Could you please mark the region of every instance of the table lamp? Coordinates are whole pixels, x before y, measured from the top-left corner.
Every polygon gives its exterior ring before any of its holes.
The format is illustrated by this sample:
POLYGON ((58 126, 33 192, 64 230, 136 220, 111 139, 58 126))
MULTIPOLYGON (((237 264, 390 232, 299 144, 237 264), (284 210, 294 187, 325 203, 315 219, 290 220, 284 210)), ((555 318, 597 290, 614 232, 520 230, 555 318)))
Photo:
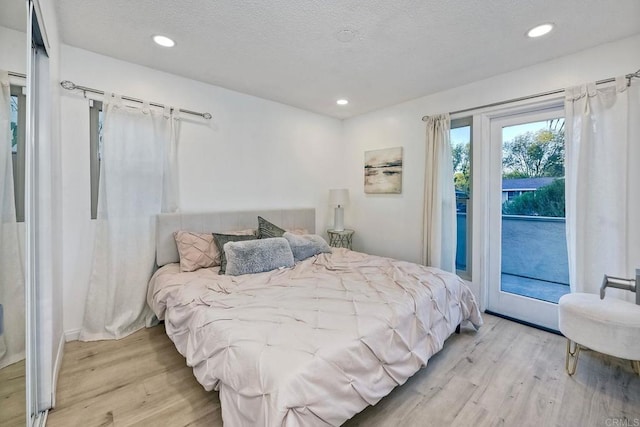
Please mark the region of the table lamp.
POLYGON ((330 189, 329 202, 330 206, 335 207, 334 228, 335 231, 344 231, 344 206, 348 205, 349 198, 349 194, 348 189, 330 189))

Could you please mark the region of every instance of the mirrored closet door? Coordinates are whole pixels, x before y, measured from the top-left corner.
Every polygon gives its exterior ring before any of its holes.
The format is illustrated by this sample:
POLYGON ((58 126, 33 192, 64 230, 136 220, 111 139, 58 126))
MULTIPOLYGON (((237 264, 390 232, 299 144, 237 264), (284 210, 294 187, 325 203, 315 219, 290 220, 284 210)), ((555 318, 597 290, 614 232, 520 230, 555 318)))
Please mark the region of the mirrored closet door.
POLYGON ((27 426, 25 352, 26 348, 25 309, 25 233, 24 212, 26 117, 27 103, 26 99, 27 47, 27 2, 23 0, 3 1, 0 13, 0 426, 27 426))
POLYGON ((25 161, 25 253, 26 347, 26 402, 27 426, 44 426, 46 412, 51 408, 54 388, 52 330, 52 273, 56 269, 51 260, 51 220, 52 180, 51 159, 52 95, 49 65, 48 42, 41 9, 38 0, 27 0, 27 91, 25 161))
POLYGON ((0 426, 44 426, 44 414, 52 402, 51 358, 42 357, 42 349, 48 329, 40 327, 52 322, 46 316, 51 305, 41 279, 42 273, 46 266, 39 265, 44 215, 40 215, 38 199, 40 195, 39 181, 46 180, 46 171, 42 171, 41 163, 47 160, 47 135, 50 125, 51 90, 49 80, 49 65, 46 47, 46 35, 41 24, 41 16, 35 0, 8 0, 2 2, 0 13, 0 426))

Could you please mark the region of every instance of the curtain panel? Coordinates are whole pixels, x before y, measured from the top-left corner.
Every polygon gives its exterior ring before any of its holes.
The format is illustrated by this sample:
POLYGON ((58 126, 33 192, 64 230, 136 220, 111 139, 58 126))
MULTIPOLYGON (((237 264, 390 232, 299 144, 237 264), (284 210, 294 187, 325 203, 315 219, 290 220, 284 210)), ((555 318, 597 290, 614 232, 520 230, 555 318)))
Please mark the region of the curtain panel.
POLYGON ((24 358, 25 350, 25 301, 24 296, 25 288, 23 258, 19 236, 19 226, 16 220, 16 209, 15 205, 12 152, 11 105, 10 84, 8 72, 0 70, 0 303, 2 307, 2 321, 3 325, 0 329, 0 369, 24 358))
POLYGON ((424 208, 423 253, 422 261, 425 265, 435 267, 455 273, 456 235, 456 210, 452 155, 450 140, 450 120, 449 113, 428 117, 426 129, 426 153, 425 176, 424 208))
POLYGON ((123 104, 120 98, 105 95, 97 222, 92 271, 80 339, 85 341, 107 339, 120 339, 150 324, 152 313, 146 302, 147 283, 155 268, 155 223, 157 213, 176 211, 178 202, 176 171, 176 152, 179 120, 169 108, 159 111, 151 109, 148 104, 135 108, 123 104))
MULTIPOLYGON (((565 101, 566 121, 566 214, 570 285, 572 292, 598 293, 604 274, 630 278, 635 277, 635 269, 640 266, 640 86, 635 82, 628 88, 626 79, 618 78, 615 85, 601 88, 592 83, 567 89, 565 101)), ((633 301, 635 297, 631 292, 609 289, 606 294, 633 301)))

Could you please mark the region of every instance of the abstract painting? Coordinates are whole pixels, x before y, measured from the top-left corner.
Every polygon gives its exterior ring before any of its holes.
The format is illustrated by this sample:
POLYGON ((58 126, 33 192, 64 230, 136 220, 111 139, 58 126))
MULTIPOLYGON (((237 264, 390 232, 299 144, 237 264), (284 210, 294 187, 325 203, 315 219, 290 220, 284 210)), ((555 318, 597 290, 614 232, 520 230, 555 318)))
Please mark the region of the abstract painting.
POLYGON ((402 190, 402 179, 403 151, 402 147, 382 149, 365 152, 364 179, 365 193, 392 193, 399 194, 402 190))

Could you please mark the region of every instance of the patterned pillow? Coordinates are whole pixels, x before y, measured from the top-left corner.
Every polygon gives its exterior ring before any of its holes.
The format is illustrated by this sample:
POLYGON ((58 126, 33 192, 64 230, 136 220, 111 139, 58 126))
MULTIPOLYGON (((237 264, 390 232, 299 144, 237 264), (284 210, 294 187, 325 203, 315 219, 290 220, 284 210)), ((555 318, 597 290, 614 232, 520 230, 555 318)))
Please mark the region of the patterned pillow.
POLYGON ((197 270, 201 268, 208 268, 216 265, 216 259, 219 265, 219 253, 213 242, 213 236, 210 234, 198 233, 186 231, 175 231, 174 236, 180 259, 180 270, 183 272, 189 272, 197 270))
POLYGON ((279 227, 268 221, 260 216, 258 216, 258 239, 278 237, 282 237, 285 232, 285 230, 279 227))
POLYGON ((220 267, 219 274, 225 274, 227 262, 225 255, 224 249, 224 245, 228 242, 233 242, 251 240, 255 240, 257 236, 253 235, 240 235, 224 234, 212 233, 214 241, 220 254, 220 267))
POLYGON ((294 266, 294 257, 288 242, 283 238, 279 237, 248 241, 229 242, 224 246, 225 256, 227 262, 225 272, 228 275, 240 275, 257 273, 269 271, 281 268, 289 268, 294 266))
MULTIPOLYGON (((216 245, 212 233, 199 233, 187 231, 175 231, 174 236, 180 259, 180 270, 183 272, 190 272, 195 271, 201 268, 207 268, 220 265, 220 258, 221 254, 216 245)), ((250 235, 254 238, 254 229, 243 230, 225 233, 225 234, 242 235, 250 235)))

